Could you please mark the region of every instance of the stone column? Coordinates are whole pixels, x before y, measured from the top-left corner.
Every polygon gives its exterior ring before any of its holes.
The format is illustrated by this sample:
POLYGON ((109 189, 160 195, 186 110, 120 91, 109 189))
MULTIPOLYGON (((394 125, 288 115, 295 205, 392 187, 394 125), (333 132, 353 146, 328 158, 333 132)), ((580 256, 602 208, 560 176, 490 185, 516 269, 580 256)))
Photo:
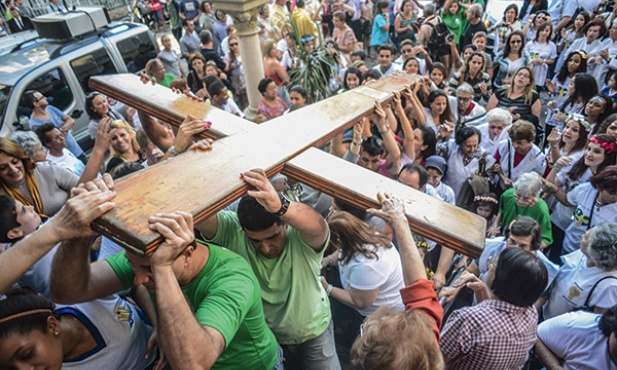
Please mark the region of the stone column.
POLYGON ((245 111, 246 119, 252 120, 256 115, 261 95, 258 90, 259 81, 264 78, 263 60, 258 37, 259 30, 258 23, 258 13, 266 4, 268 0, 213 0, 216 11, 221 11, 231 16, 236 29, 236 33, 239 37, 239 44, 249 104, 248 108, 245 111))

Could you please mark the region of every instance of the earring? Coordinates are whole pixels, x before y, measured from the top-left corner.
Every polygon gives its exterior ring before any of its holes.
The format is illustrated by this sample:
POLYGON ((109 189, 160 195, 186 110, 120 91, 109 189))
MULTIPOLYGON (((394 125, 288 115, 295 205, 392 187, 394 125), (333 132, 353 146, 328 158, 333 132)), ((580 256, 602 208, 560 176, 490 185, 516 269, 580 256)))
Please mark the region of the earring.
POLYGON ((59 334, 59 332, 57 331, 53 333, 55 334, 53 335, 58 336, 59 334))

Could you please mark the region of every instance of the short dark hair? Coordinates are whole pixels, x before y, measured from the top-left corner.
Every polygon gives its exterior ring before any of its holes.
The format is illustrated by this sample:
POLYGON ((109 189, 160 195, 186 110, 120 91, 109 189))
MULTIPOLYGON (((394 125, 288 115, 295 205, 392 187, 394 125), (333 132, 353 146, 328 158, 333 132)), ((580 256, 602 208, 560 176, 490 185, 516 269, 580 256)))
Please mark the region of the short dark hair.
POLYGON ((471 126, 466 126, 461 128, 460 128, 456 131, 455 136, 455 143, 459 146, 460 146, 469 138, 476 135, 478 136, 478 141, 480 144, 481 140, 481 135, 480 131, 476 128, 471 126))
POLYGON ((395 50, 396 50, 394 46, 390 44, 383 44, 378 46, 377 51, 378 53, 383 50, 388 50, 390 51, 392 56, 396 55, 395 54, 395 50))
POLYGON ((208 44, 213 41, 213 38, 211 32, 208 30, 202 30, 200 33, 200 40, 201 44, 208 44))
POLYGON ((371 69, 367 69, 364 73, 362 80, 365 81, 369 78, 373 80, 377 80, 381 78, 381 74, 378 70, 370 68, 371 69))
POLYGON ((261 80, 258 85, 258 91, 262 94, 266 92, 267 88, 267 87, 270 83, 275 82, 274 79, 270 78, 265 78, 261 80))
POLYGON ((249 231, 263 231, 275 225, 282 225, 283 223, 280 218, 266 210, 262 205, 258 203, 256 199, 248 195, 246 195, 240 199, 237 211, 239 222, 242 228, 249 231))
POLYGON ((367 55, 365 51, 363 50, 356 50, 351 53, 351 57, 358 57, 363 61, 365 61, 367 57, 367 55))
POLYGON ((407 172, 411 174, 418 173, 419 177, 419 188, 421 189, 427 184, 428 180, 428 174, 427 170, 423 167, 414 163, 406 163, 401 169, 399 173, 399 177, 403 172, 407 172))
POLYGON ((516 306, 523 307, 529 307, 539 298, 541 294, 546 288, 548 281, 548 273, 544 263, 535 256, 527 251, 517 248, 505 248, 499 255, 497 266, 495 270, 495 277, 492 283, 491 288, 492 292, 501 300, 516 306))
POLYGON ((29 90, 24 93, 24 94, 21 99, 21 103, 22 105, 30 108, 34 108, 34 104, 37 100, 35 96, 34 95, 36 92, 36 90, 29 90))
POLYGON ((304 0, 296 0, 296 5, 298 8, 302 8, 306 5, 305 4, 304 0))
POLYGON ((216 81, 209 85, 207 85, 208 87, 207 89, 210 96, 212 99, 215 95, 219 95, 226 87, 221 81, 216 81))
POLYGON ((130 162, 125 162, 113 168, 110 174, 114 180, 118 179, 133 173, 145 169, 140 163, 130 162))
POLYGON ((362 152, 365 152, 371 156, 375 156, 383 154, 384 150, 383 142, 375 136, 371 136, 364 139, 361 144, 362 152))
POLYGON ((33 313, 18 317, 16 317, 0 324, 0 339, 7 339, 15 335, 26 335, 36 330, 45 333, 47 330, 47 320, 49 316, 54 316, 59 319, 59 315, 53 311, 55 307, 53 302, 43 297, 28 289, 13 289, 6 293, 4 299, 0 300, 0 320, 29 311, 33 313))
POLYGON ((518 215, 510 225, 508 225, 504 231, 504 235, 508 238, 511 235, 523 237, 532 236, 531 249, 535 251, 539 250, 541 246, 542 242, 541 227, 539 223, 535 220, 527 216, 518 215))
POLYGON ((52 123, 50 122, 42 124, 35 129, 35 132, 41 142, 45 145, 49 142, 52 141, 45 135, 49 132, 52 131, 58 128, 52 123))
POLYGON ((289 92, 295 92, 299 94, 305 99, 307 98, 307 94, 306 90, 303 86, 299 85, 294 85, 290 90, 289 92))
POLYGON ((14 199, 6 195, 0 195, 0 242, 5 243, 11 243, 16 241, 12 239, 9 239, 7 235, 9 231, 17 227, 21 226, 17 220, 16 207, 16 203, 14 199))
POLYGON ((617 305, 610 307, 607 311, 603 313, 598 324, 599 329, 605 337, 609 338, 613 334, 617 335, 617 305))

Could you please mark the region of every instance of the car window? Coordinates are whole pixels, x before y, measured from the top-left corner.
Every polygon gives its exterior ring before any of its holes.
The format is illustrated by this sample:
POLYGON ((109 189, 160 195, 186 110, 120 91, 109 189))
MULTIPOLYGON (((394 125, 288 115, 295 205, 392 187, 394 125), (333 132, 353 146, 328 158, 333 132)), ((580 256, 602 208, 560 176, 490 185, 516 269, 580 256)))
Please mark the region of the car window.
POLYGON ((110 57, 105 49, 102 48, 69 62, 84 91, 88 93, 92 91, 88 86, 88 80, 90 76, 98 75, 113 74, 118 73, 110 57))
POLYGON ((132 73, 136 73, 144 69, 147 62, 151 59, 156 58, 157 53, 147 32, 144 32, 133 37, 119 41, 116 44, 119 52, 122 56, 129 72, 132 73))
MULTIPOLYGON (((32 81, 24 91, 34 90, 39 92, 48 98, 49 104, 54 106, 63 111, 72 104, 73 104, 75 95, 71 89, 63 72, 58 67, 41 75, 32 81)), ((17 118, 23 115, 30 117, 33 108, 21 105, 21 98, 17 113, 17 118)))

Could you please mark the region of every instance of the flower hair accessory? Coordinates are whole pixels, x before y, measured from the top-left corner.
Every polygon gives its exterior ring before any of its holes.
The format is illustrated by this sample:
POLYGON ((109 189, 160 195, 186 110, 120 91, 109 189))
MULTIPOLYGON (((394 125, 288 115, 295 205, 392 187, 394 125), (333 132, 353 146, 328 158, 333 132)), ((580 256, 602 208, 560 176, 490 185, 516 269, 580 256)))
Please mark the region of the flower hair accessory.
POLYGON ((581 49, 573 51, 573 52, 578 54, 582 57, 581 58, 586 60, 587 58, 587 53, 583 50, 579 50, 581 49))
POLYGON ((480 201, 493 203, 496 205, 498 205, 498 200, 494 198, 487 196, 475 196, 473 200, 475 202, 480 202, 480 201))
POLYGON ((569 115, 568 120, 572 120, 580 124, 585 130, 585 131, 589 132, 593 129, 591 125, 586 119, 583 115, 576 113, 569 115))
POLYGON ((429 249, 429 246, 426 241, 416 241, 416 247, 418 248, 429 249))
POLYGON ((595 143, 596 144, 603 148, 606 154, 609 154, 617 151, 617 143, 615 142, 610 142, 598 140, 598 138, 594 135, 589 138, 589 142, 595 143))

